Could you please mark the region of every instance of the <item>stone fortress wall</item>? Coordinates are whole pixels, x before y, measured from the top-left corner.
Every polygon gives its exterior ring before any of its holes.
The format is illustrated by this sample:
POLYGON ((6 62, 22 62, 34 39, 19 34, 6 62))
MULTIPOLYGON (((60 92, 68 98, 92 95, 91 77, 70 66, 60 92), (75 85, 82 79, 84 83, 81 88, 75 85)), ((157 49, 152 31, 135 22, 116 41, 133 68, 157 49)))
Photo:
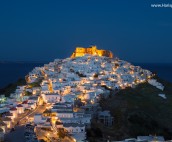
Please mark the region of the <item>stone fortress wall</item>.
POLYGON ((84 56, 86 54, 96 55, 100 56, 104 56, 108 57, 113 58, 113 53, 111 51, 105 50, 99 49, 101 50, 97 49, 97 47, 96 46, 92 46, 87 48, 81 47, 76 47, 76 48, 72 55, 71 54, 71 58, 80 57, 84 56))

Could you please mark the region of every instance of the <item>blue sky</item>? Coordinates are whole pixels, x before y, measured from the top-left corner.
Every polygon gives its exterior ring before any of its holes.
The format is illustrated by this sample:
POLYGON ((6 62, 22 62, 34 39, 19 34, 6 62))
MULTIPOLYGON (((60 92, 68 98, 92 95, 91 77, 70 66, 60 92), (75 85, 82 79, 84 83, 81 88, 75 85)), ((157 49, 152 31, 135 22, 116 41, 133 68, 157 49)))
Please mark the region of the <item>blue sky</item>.
POLYGON ((172 62, 172 8, 152 8, 150 4, 163 3, 172 3, 172 0, 138 0, 88 0, 84 1, 78 0, 41 0, 11 1, 5 0, 0 2, 0 60, 17 61, 50 61, 56 58, 64 58, 69 57, 74 50, 76 46, 82 46, 87 47, 91 45, 95 45, 99 48, 110 50, 117 56, 122 59, 132 62, 146 62, 165 63, 172 62))

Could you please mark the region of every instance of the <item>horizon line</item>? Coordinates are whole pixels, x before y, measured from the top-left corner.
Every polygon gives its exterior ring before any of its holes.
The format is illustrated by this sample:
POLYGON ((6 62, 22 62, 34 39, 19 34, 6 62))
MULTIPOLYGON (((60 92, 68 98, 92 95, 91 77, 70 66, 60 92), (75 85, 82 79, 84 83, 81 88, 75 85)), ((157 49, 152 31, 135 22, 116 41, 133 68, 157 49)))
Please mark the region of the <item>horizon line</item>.
MULTIPOLYGON (((17 61, 9 60, 0 60, 0 63, 48 63, 53 61, 55 60, 15 60, 17 61)), ((131 63, 134 64, 139 64, 137 63, 141 64, 139 63, 144 64, 172 64, 172 62, 140 62, 128 61, 126 61, 131 63)), ((58 59, 60 59, 59 57, 58 59)))

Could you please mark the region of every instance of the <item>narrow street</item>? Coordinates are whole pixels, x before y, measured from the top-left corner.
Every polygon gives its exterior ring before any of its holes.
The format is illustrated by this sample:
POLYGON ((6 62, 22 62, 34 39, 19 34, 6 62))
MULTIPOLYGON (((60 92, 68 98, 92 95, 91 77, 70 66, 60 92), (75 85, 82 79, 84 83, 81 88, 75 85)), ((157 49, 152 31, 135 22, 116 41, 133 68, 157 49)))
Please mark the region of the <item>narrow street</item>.
POLYGON ((23 125, 21 126, 17 126, 15 127, 15 131, 7 133, 5 136, 5 142, 24 142, 25 140, 24 136, 24 132, 25 126, 23 125))
POLYGON ((45 106, 38 106, 37 108, 26 115, 19 120, 20 124, 25 124, 31 121, 30 120, 32 121, 34 119, 34 115, 37 113, 43 113, 46 109, 47 105, 43 105, 45 106))
POLYGON ((8 132, 5 136, 5 142, 24 142, 25 140, 24 136, 25 126, 29 121, 29 119, 32 119, 33 120, 34 115, 37 113, 43 113, 46 109, 47 105, 43 105, 45 106, 39 106, 34 110, 30 111, 20 115, 16 120, 16 122, 14 124, 17 124, 18 120, 20 122, 18 126, 16 125, 15 125, 14 129, 15 127, 15 131, 12 132, 8 132))

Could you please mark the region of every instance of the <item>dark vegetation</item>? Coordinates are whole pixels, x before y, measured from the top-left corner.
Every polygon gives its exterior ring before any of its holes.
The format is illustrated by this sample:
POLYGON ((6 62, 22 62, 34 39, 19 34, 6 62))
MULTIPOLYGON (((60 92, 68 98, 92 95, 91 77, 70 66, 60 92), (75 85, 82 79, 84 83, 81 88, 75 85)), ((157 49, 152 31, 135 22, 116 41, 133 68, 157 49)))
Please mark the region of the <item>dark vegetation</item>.
MULTIPOLYGON (((19 86, 26 85, 26 80, 23 78, 19 78, 16 82, 8 84, 7 86, 1 89, 0 90, 0 94, 3 94, 7 97, 9 97, 11 93, 15 92, 15 91, 18 85, 19 86)), ((40 87, 40 84, 42 80, 42 78, 40 79, 36 82, 28 84, 29 86, 29 88, 38 87, 40 87)), ((25 91, 26 95, 30 96, 31 94, 31 93, 26 91, 26 93, 25 91)))
POLYGON ((27 91, 25 91, 25 96, 31 96, 33 94, 31 92, 27 91))
POLYGON ((58 134, 58 135, 60 139, 64 139, 67 134, 64 130, 65 129, 59 129, 58 134))
POLYGON ((43 78, 39 78, 36 82, 30 83, 28 83, 28 87, 31 88, 36 87, 40 87, 40 83, 42 82, 43 78))
POLYGON ((91 129, 87 129, 86 132, 86 137, 90 139, 88 140, 91 142, 96 142, 96 138, 98 138, 100 142, 100 138, 101 140, 103 136, 102 133, 101 129, 95 126, 93 128, 93 125, 91 129))
POLYGON ((172 122, 171 124, 172 116, 172 84, 163 80, 161 80, 157 78, 165 87, 164 91, 162 91, 152 86, 147 83, 144 83, 139 85, 135 88, 128 88, 124 90, 119 91, 117 94, 113 95, 106 99, 102 98, 100 102, 100 104, 104 110, 110 110, 110 111, 114 118, 114 126, 110 127, 106 127, 101 125, 97 122, 93 122, 95 123, 94 125, 101 129, 102 132, 104 136, 109 136, 113 139, 118 140, 122 140, 126 138, 136 137, 139 135, 160 135, 164 136, 166 140, 168 140, 172 138, 172 122), (166 95, 167 99, 165 100, 157 95, 161 93, 167 94, 166 95))
POLYGON ((96 74, 98 73, 94 74, 94 78, 98 78, 98 74, 96 74))
POLYGON ((47 142, 45 140, 41 139, 40 142, 47 142))
POLYGON ((107 87, 106 85, 101 85, 101 87, 103 87, 107 90, 112 91, 112 89, 107 87))
POLYGON ((81 73, 77 72, 75 73, 80 77, 85 77, 87 76, 81 73))

